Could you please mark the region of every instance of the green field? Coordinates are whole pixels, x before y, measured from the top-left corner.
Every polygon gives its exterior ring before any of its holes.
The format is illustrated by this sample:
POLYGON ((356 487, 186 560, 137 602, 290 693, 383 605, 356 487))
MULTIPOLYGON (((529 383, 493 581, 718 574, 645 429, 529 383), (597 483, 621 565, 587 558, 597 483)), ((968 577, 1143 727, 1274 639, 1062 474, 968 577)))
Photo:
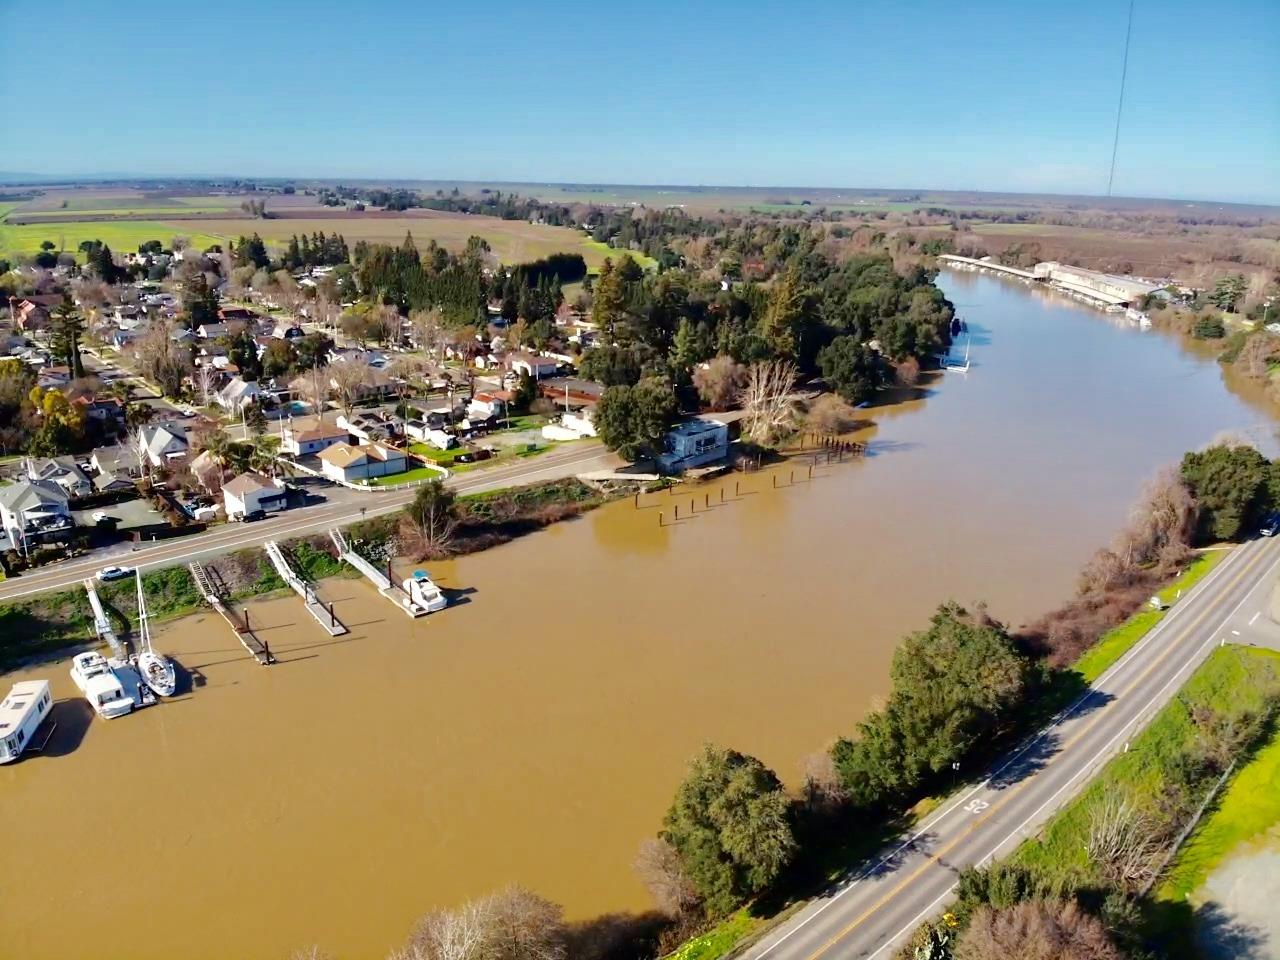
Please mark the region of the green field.
MULTIPOLYGON (((609 258, 616 262, 624 255, 629 255, 646 271, 656 269, 657 261, 638 251, 622 250, 614 248, 603 242, 583 239, 581 243, 585 257, 588 252, 596 254, 601 264, 605 258, 609 258)), ((593 275, 599 272, 598 265, 591 267, 590 271, 593 275)))
POLYGON ((47 240, 55 243, 55 250, 64 250, 78 254, 78 245, 85 240, 101 240, 119 254, 134 252, 141 243, 157 239, 167 246, 173 237, 179 235, 188 237, 195 246, 203 249, 225 239, 196 229, 200 223, 166 223, 158 221, 139 220, 130 221, 73 222, 50 224, 16 225, 0 222, 0 257, 29 256, 39 252, 41 243, 47 240))

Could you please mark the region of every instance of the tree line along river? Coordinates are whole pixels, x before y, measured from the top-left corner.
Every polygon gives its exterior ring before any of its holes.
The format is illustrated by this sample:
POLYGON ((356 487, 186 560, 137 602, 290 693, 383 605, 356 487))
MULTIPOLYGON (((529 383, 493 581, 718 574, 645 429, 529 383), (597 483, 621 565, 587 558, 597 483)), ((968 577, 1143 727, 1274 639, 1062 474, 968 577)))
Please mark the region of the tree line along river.
MULTIPOLYGON (((6 952, 36 960, 99 953, 108 942, 134 958, 280 957, 314 942, 345 958, 381 958, 422 913, 516 881, 566 905, 570 918, 649 906, 630 866, 639 840, 656 830, 687 760, 709 739, 758 755, 795 785, 803 757, 849 729, 886 687, 893 646, 943 599, 988 603, 992 614, 1016 626, 1067 596, 1082 561, 1116 529, 1146 476, 1224 430, 1272 435, 1273 416, 1257 390, 1228 379, 1210 354, 1047 293, 981 275, 944 273, 940 282, 971 330, 972 370, 935 377, 915 396, 869 410, 867 459, 817 470, 814 480, 776 489, 765 472, 708 485, 713 502, 724 485, 728 502, 671 526, 628 500, 483 554, 431 567, 437 581, 472 591, 461 605, 418 622, 405 618, 361 580, 326 583, 352 633, 329 639, 292 597, 255 603, 253 619, 281 665, 256 668, 218 617, 196 616, 157 630, 157 644, 198 677, 190 695, 118 721, 61 724, 51 753, 0 769, 7 869, 0 874, 0 940, 6 952)), ((2 678, 50 677, 59 699, 75 695, 63 661, 2 678)))

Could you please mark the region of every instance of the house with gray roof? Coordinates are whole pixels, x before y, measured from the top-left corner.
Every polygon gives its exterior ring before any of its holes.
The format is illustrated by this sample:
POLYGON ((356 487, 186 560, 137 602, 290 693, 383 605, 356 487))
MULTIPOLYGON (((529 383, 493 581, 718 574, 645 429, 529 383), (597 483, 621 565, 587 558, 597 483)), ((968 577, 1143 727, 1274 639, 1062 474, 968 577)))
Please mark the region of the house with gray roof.
POLYGON ((186 456, 189 450, 189 446, 184 429, 173 424, 148 425, 141 428, 137 442, 145 458, 154 466, 162 466, 172 461, 186 456))
POLYGON ((35 538, 42 539, 56 539, 59 534, 70 531, 73 527, 68 494, 57 484, 48 480, 26 480, 0 487, 0 523, 13 543, 35 538))
POLYGON ((71 497, 84 497, 92 493, 93 487, 89 476, 75 461, 72 457, 64 456, 52 458, 27 460, 27 475, 29 480, 48 480, 58 485, 71 497))

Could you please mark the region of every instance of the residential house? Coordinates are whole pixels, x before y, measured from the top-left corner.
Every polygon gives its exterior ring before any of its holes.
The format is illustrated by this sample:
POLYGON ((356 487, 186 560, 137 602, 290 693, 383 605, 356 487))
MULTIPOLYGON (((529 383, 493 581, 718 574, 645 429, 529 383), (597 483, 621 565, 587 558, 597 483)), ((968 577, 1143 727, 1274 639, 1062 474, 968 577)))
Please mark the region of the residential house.
POLYGON ((52 310, 61 304, 63 297, 59 294, 31 294, 23 298, 10 297, 9 302, 11 316, 15 329, 26 332, 30 332, 43 329, 48 326, 52 310))
POLYGON ((101 432, 108 436, 123 432, 126 427, 126 417, 124 404, 118 399, 113 397, 92 397, 83 395, 75 398, 73 402, 81 406, 87 419, 97 423, 101 432))
POLYGON ((258 314, 248 308, 231 306, 233 307, 220 307, 218 310, 218 317, 220 322, 224 324, 235 321, 240 322, 250 323, 255 321, 259 318, 258 314))
POLYGON ((678 473, 690 468, 706 465, 724 458, 728 452, 728 425, 709 418, 699 417, 678 424, 668 431, 664 438, 664 450, 657 458, 659 469, 667 473, 678 473))
POLYGON ((202 324, 196 331, 200 339, 215 339, 229 334, 229 324, 222 322, 202 324))
POLYGON ((222 489, 225 510, 228 519, 245 516, 256 511, 273 512, 283 510, 287 507, 287 492, 283 481, 265 477, 257 473, 247 472, 241 474, 225 484, 222 489))
POLYGON ((555 358, 532 355, 528 353, 521 352, 512 354, 506 358, 507 367, 516 374, 526 373, 536 380, 557 374, 560 364, 555 358))
POLYGON ((37 377, 37 385, 46 390, 60 389, 68 385, 72 379, 70 367, 64 365, 44 365, 39 369, 37 377))
POLYGON ((195 478, 206 491, 213 492, 220 488, 223 474, 222 465, 206 450, 197 455, 190 463, 190 471, 195 478))
POLYGON ((595 405, 603 393, 605 387, 597 382, 569 377, 555 377, 541 381, 538 385, 538 394, 550 400, 562 409, 576 409, 595 405))
POLYGON ((322 475, 332 480, 353 483, 370 478, 403 473, 407 468, 407 457, 403 451, 376 444, 362 444, 356 447, 346 443, 338 443, 323 450, 319 455, 322 475))
POLYGON ((133 479, 124 474, 111 471, 105 471, 97 474, 92 481, 94 493, 119 493, 134 489, 136 485, 133 479))
POLYGON ((348 441, 348 431, 344 428, 318 417, 292 418, 282 423, 281 444, 281 451, 294 456, 308 456, 317 454, 329 447, 348 441))
POLYGON ((0 487, 0 525, 14 544, 33 539, 42 540, 55 539, 73 528, 68 493, 54 482, 46 480, 26 480, 0 487))
POLYGON ((405 422, 400 418, 380 411, 355 412, 349 417, 340 414, 336 422, 338 426, 346 430, 350 434, 364 441, 384 441, 396 439, 404 435, 405 422))
POLYGON ((281 339, 292 342, 305 336, 305 331, 299 326, 291 321, 283 321, 277 323, 274 327, 271 335, 276 339, 281 339))
POLYGON ((176 343, 183 344, 191 344, 196 338, 196 334, 190 329, 183 327, 175 327, 170 334, 170 340, 176 343))
POLYGON ((27 476, 30 481, 49 481, 54 483, 67 493, 68 497, 75 498, 88 496, 94 491, 89 475, 69 456, 32 460, 27 460, 27 476))
POLYGON ((137 338, 138 334, 135 330, 122 328, 113 332, 110 337, 111 344, 118 350, 123 351, 129 347, 137 338))
POLYGON ((545 425, 541 432, 545 439, 557 441, 568 441, 598 436, 593 420, 594 407, 587 407, 576 413, 566 411, 557 422, 545 425))
POLYGON ((94 471, 100 474, 108 473, 137 476, 137 460, 135 456, 133 446, 113 445, 104 447, 95 448, 90 455, 90 465, 94 471))
POLYGON ((190 450, 184 429, 172 424, 150 424, 140 428, 137 442, 144 457, 152 466, 163 466, 174 460, 184 458, 190 450))
POLYGON ((257 402, 261 391, 256 381, 246 381, 237 376, 217 393, 216 402, 225 409, 235 412, 243 410, 244 407, 257 402))
POLYGON ((476 394, 469 403, 467 409, 467 415, 469 419, 483 419, 502 416, 506 410, 506 401, 492 393, 481 392, 476 394))

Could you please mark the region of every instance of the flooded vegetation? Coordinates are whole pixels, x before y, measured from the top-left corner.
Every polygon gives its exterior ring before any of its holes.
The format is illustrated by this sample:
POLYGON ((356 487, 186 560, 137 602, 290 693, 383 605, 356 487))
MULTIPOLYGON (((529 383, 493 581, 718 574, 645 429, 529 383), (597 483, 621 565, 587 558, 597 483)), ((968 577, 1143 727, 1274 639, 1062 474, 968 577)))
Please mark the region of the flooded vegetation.
POLYGON ((453 608, 415 622, 360 580, 327 581, 324 590, 351 632, 330 639, 292 596, 253 604, 255 627, 281 662, 271 670, 256 667, 219 617, 202 614, 155 630, 156 645, 181 663, 179 698, 118 722, 90 721, 61 662, 4 678, 52 678, 59 726, 48 752, 0 770, 9 863, 45 863, 56 880, 36 886, 19 870, 0 879, 0 942, 34 960, 78 955, 100 940, 123 903, 152 909, 145 939, 118 930, 133 957, 277 957, 313 941, 344 957, 377 957, 402 940, 417 915, 516 881, 568 906, 570 917, 649 906, 631 866, 639 840, 653 833, 688 762, 709 739, 753 753, 795 784, 803 757, 848 729, 886 690, 893 645, 945 599, 987 603, 992 614, 1016 627, 1065 598, 1084 559, 1120 525, 1139 485, 1159 467, 1224 431, 1271 436, 1271 417, 1260 396, 1175 339, 988 276, 944 274, 940 282, 971 330, 971 370, 927 379, 911 395, 866 411, 867 458, 814 470, 796 464, 617 503, 476 556, 430 565, 434 579, 456 592, 453 608))

